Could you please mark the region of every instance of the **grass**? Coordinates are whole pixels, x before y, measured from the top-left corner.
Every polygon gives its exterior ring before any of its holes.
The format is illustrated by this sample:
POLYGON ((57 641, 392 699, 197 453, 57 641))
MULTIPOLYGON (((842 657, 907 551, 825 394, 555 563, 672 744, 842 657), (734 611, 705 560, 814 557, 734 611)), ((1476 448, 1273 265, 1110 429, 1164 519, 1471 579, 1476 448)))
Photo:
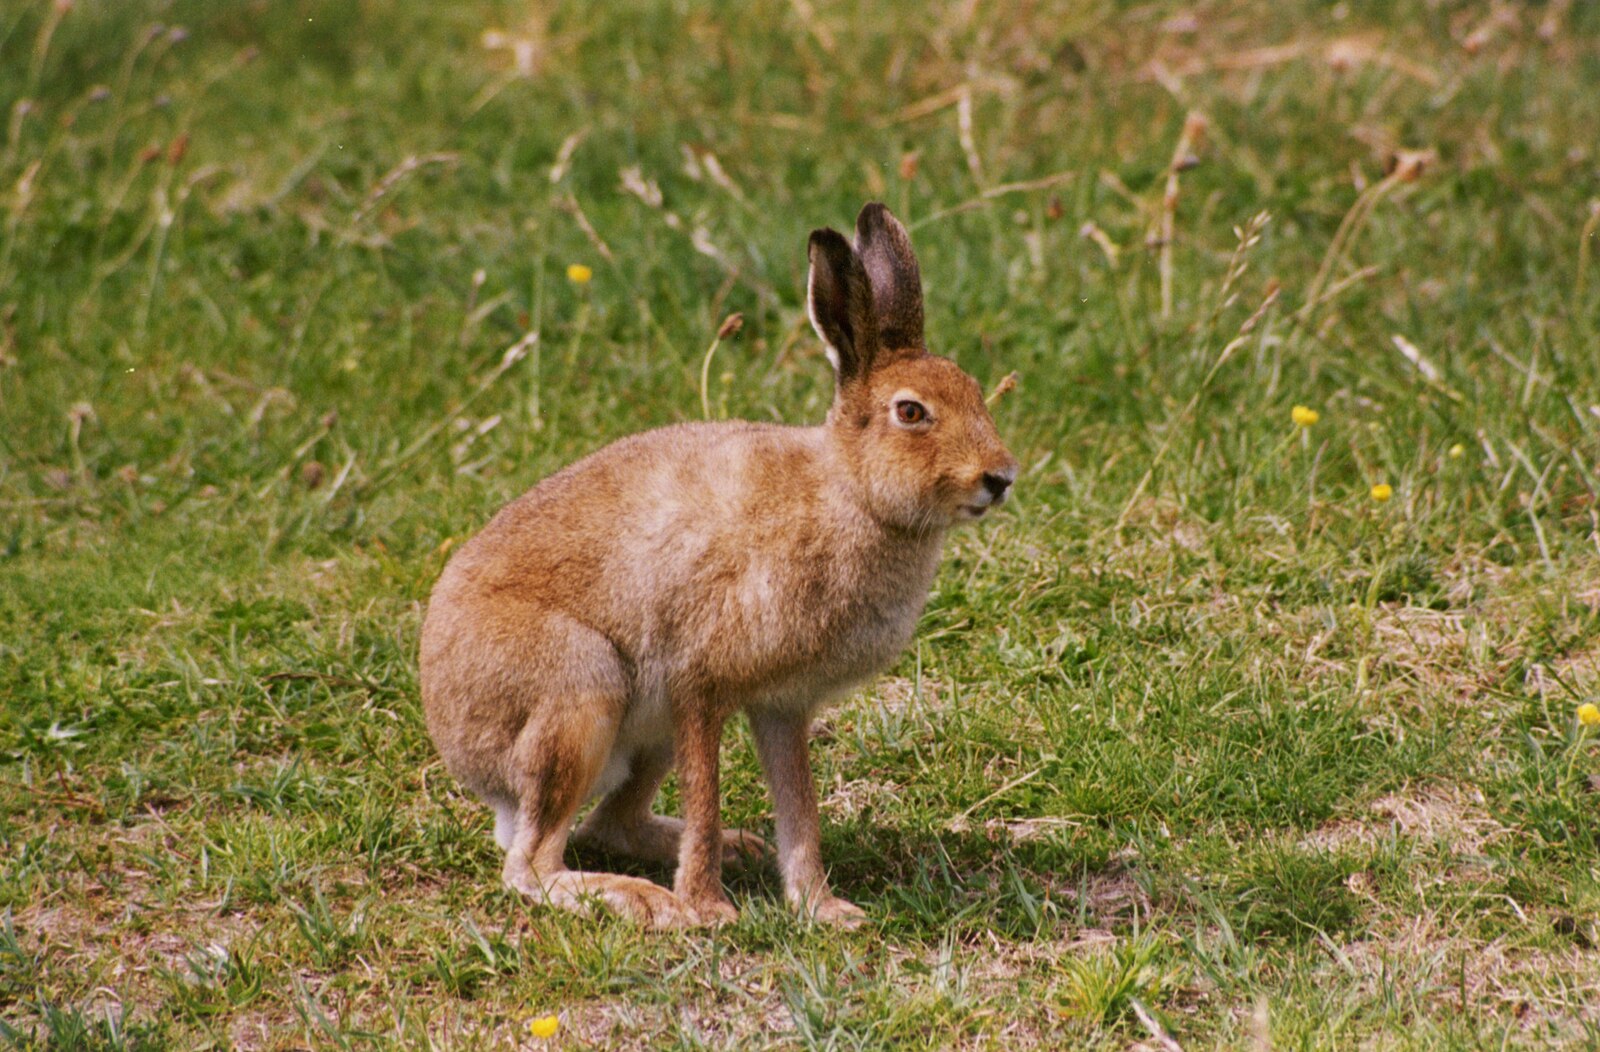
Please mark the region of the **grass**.
MULTIPOLYGON (((18 1048, 530 1048, 526 1019, 560 1012, 558 1047, 709 1048, 1492 1048, 1600 1045, 1600 736, 1577 728, 1575 707, 1600 693, 1600 277, 1594 257, 1600 194, 1600 12, 1593 5, 1401 0, 1030 5, 666 4, 18 3, 0 9, 0 983, 0 1035, 18 1048), (861 933, 812 930, 785 914, 772 871, 729 876, 743 919, 717 934, 663 935, 533 909, 500 887, 488 816, 437 764, 417 710, 415 650, 422 605, 449 547, 540 476, 623 433, 700 415, 706 349, 725 315, 742 311, 745 329, 717 349, 703 392, 712 415, 814 422, 830 400, 828 372, 801 310, 805 233, 883 198, 911 224, 926 275, 930 335, 988 386, 1021 374, 995 413, 1025 469, 1009 511, 954 539, 913 652, 821 722, 816 762, 833 883, 872 916, 861 933)), ((771 816, 742 728, 725 754, 726 820, 761 827, 771 816)))

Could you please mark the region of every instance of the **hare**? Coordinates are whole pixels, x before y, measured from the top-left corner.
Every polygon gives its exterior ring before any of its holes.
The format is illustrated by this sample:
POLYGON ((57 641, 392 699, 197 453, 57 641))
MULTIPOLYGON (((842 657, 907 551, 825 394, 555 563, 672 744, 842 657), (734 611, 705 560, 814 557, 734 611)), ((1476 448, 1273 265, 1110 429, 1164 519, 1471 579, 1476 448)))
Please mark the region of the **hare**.
POLYGON ((450 772, 493 807, 505 884, 539 902, 583 912, 595 899, 653 928, 724 923, 737 915, 720 882, 723 863, 768 850, 755 835, 721 828, 718 774, 722 726, 737 711, 748 719, 775 807, 778 861, 788 902, 809 918, 851 925, 866 915, 831 892, 820 855, 818 803, 807 756, 812 713, 888 666, 911 639, 951 526, 980 518, 1004 500, 1017 472, 975 381, 952 362, 925 350, 920 270, 905 230, 883 205, 873 203, 860 212, 854 244, 832 228, 814 231, 809 238, 808 313, 835 371, 836 393, 825 423, 807 428, 735 421, 671 426, 620 439, 549 477, 505 508, 451 558, 432 592, 420 642, 421 690, 428 728, 450 772), (600 801, 573 834, 578 844, 677 865, 673 890, 634 876, 567 870, 562 857, 578 809, 596 797, 600 801), (653 815, 651 802, 674 763, 680 774, 683 820, 653 815))

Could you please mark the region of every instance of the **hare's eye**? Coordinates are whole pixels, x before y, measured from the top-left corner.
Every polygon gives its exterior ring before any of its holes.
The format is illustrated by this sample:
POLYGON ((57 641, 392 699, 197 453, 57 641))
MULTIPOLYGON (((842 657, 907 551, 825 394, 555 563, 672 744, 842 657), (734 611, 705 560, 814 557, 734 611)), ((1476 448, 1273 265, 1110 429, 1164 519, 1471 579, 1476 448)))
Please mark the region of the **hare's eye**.
POLYGON ((926 407, 916 401, 907 399, 896 402, 893 408, 896 423, 907 426, 919 424, 927 420, 928 414, 926 407))

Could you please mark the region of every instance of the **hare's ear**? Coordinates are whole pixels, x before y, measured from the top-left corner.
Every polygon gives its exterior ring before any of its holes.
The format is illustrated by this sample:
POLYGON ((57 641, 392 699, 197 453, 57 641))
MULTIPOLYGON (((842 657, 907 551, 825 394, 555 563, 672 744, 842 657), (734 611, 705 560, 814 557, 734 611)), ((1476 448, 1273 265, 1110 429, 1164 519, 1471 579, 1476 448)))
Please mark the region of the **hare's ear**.
POLYGON ((855 246, 869 278, 876 309, 880 340, 885 350, 924 349, 923 300, 919 266, 905 228, 883 204, 874 202, 863 207, 857 219, 855 246))
POLYGON ((861 260, 844 236, 830 228, 812 231, 809 242, 808 313, 816 332, 826 345, 826 352, 835 369, 839 387, 865 376, 870 369, 879 345, 871 285, 861 260))

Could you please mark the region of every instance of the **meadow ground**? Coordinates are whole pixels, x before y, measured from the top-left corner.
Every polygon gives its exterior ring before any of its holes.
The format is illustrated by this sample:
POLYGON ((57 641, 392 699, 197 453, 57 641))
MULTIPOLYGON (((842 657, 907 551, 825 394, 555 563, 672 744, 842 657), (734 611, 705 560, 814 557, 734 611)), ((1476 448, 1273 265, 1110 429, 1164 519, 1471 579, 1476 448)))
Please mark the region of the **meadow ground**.
MULTIPOLYGON (((1600 140, 1600 4, 1431 0, 870 4, 768 0, 739 5, 12 0, 0 15, 0 1031, 21 1048, 546 1048, 526 1020, 559 1012, 558 1048, 1496 1048, 1600 1045, 1600 736, 1575 715, 1600 689, 1600 140), (784 913, 771 869, 729 877, 743 919, 718 933, 660 934, 533 909, 500 887, 489 817, 436 763, 417 708, 415 650, 423 602, 449 547, 541 475, 623 433, 702 415, 818 421, 831 381, 800 304, 807 230, 846 223, 874 197, 908 220, 923 261, 931 341, 990 386, 1019 373, 995 414, 1025 470, 1007 511, 955 538, 912 652, 822 722, 816 760, 833 881, 872 916, 861 932, 813 930, 784 913), (734 310, 747 324, 700 377, 710 336, 734 310)), ((762 828, 770 810, 742 726, 725 752, 726 820, 762 828)))

